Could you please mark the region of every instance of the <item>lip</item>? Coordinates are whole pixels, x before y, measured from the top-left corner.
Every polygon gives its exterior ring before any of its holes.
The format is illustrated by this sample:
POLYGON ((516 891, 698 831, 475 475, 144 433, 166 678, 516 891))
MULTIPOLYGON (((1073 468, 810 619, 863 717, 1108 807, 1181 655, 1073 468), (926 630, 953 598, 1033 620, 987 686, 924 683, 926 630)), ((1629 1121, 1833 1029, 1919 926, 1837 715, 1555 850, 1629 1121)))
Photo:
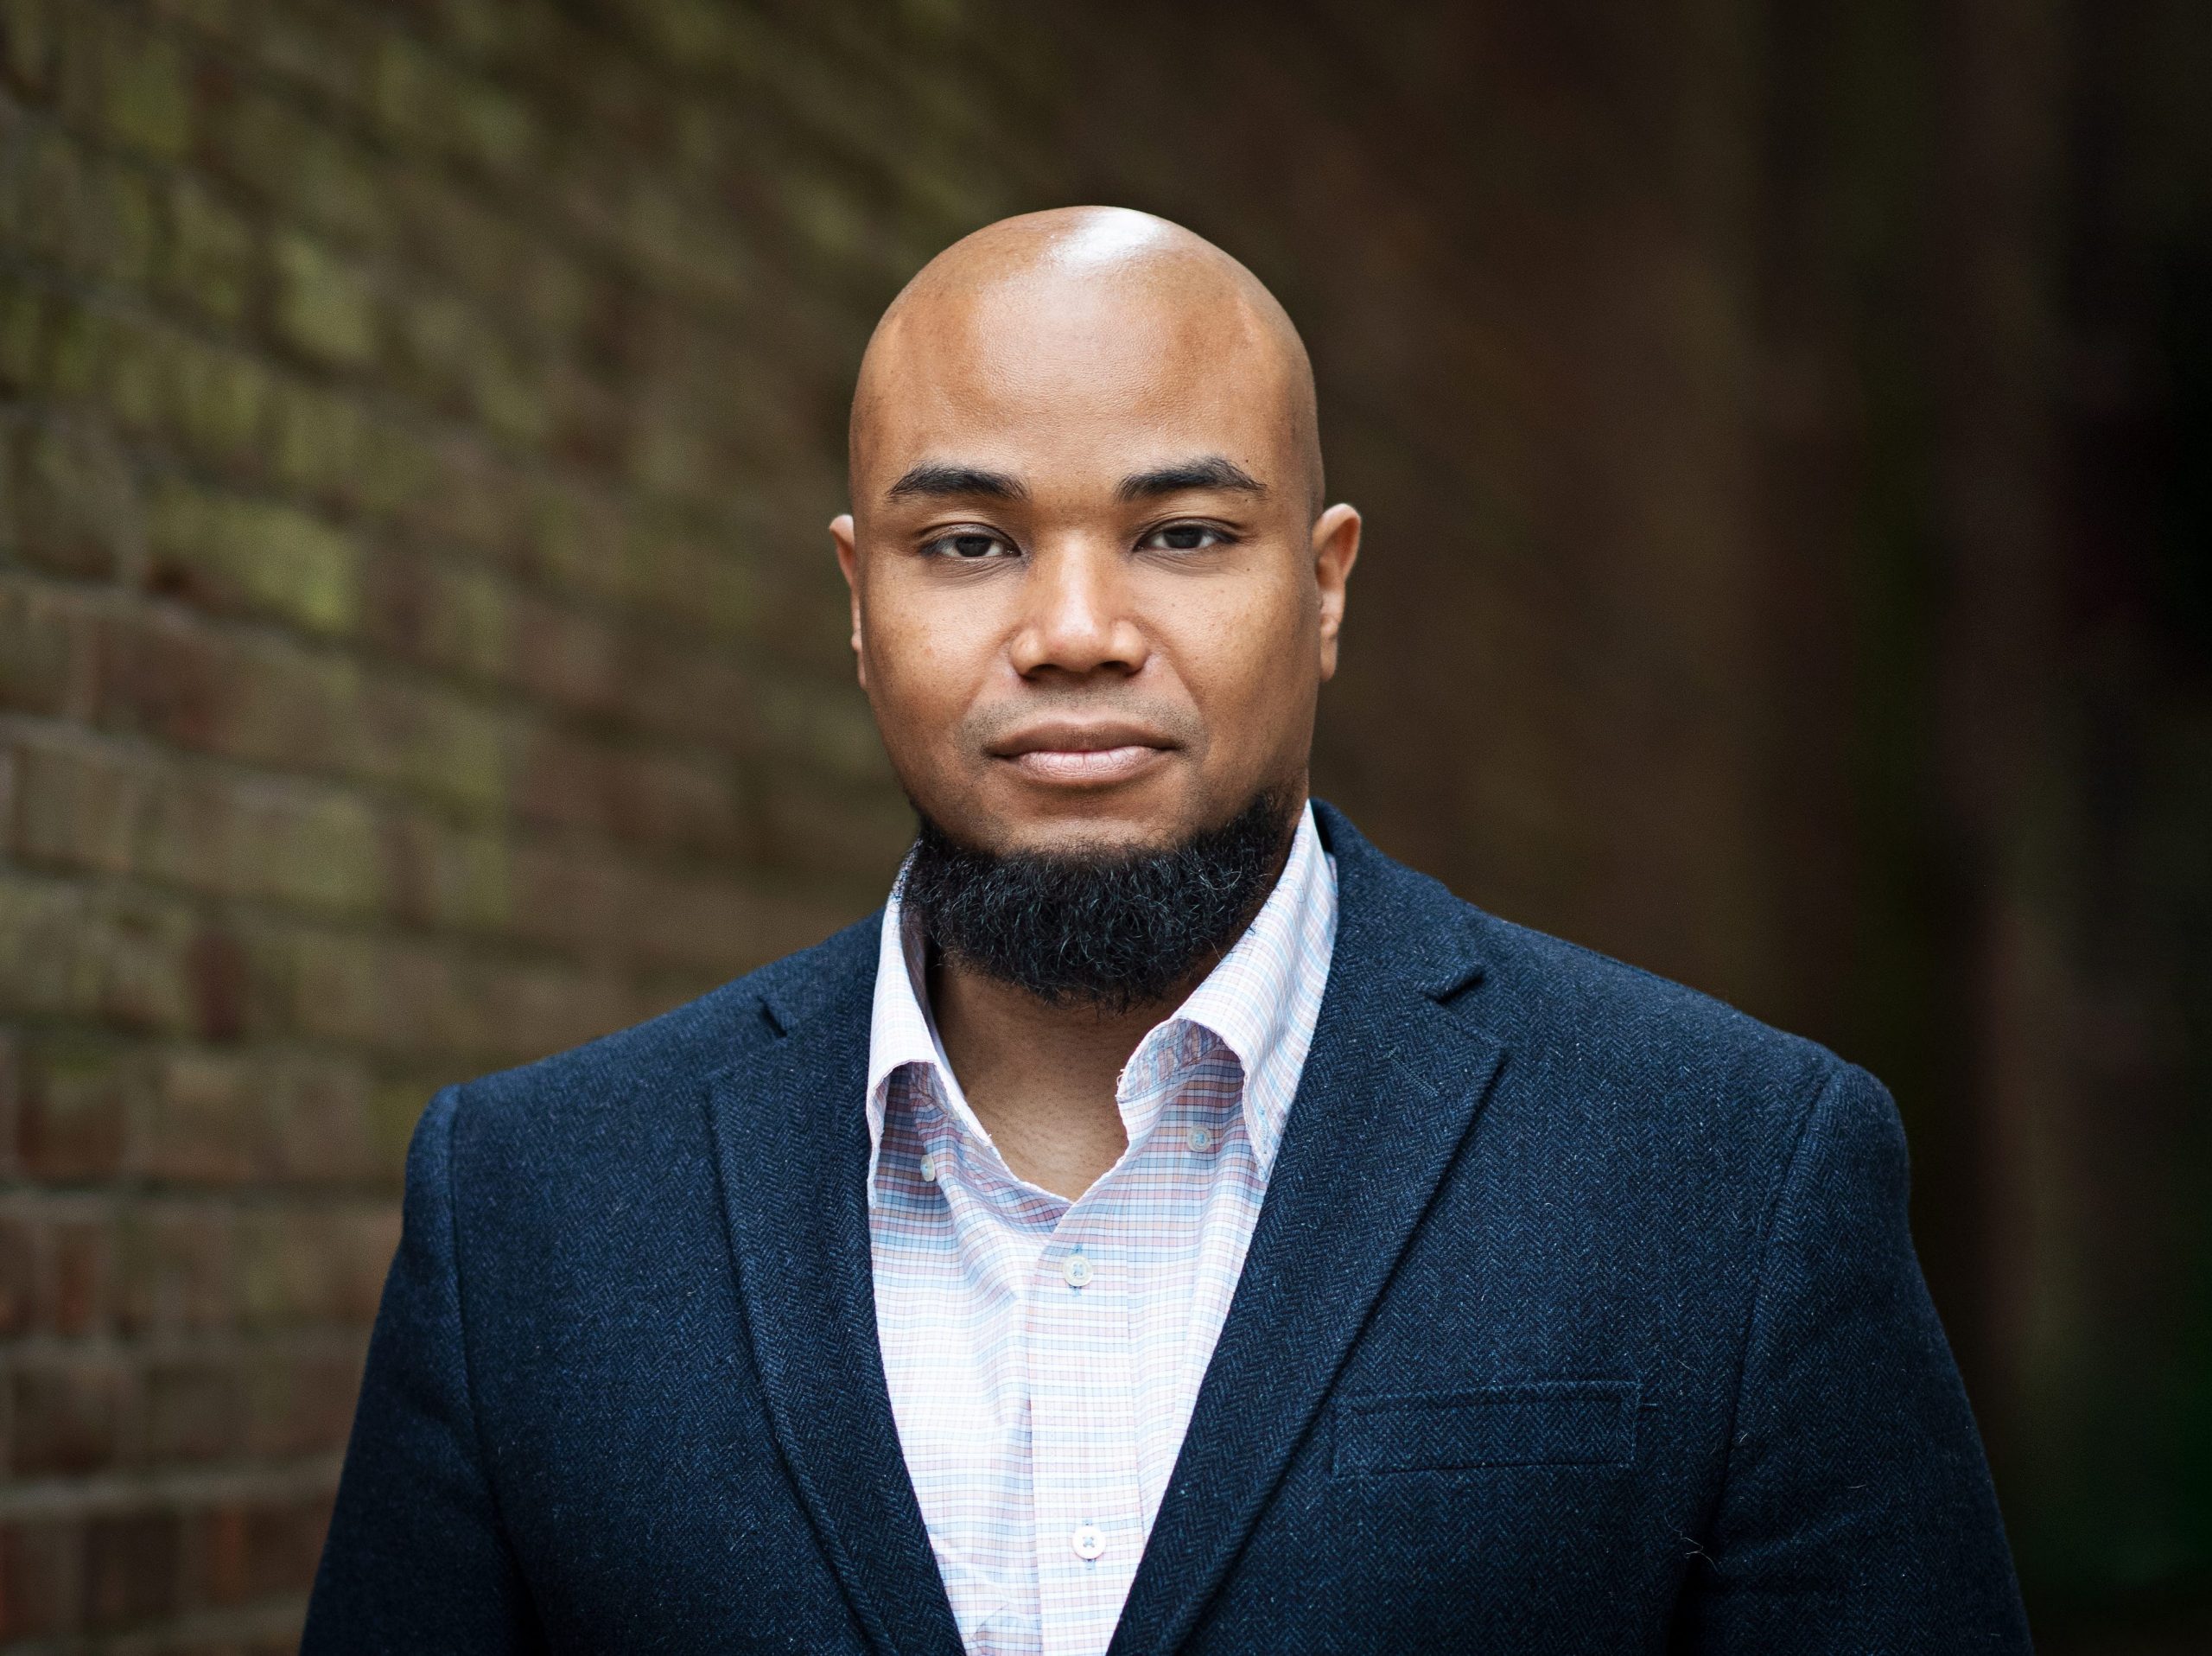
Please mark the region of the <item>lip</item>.
POLYGON ((1123 722, 1084 723, 1055 720, 1030 726, 988 744, 987 750, 993 757, 1012 763, 1033 780, 1051 784, 1096 786, 1124 781, 1163 761, 1177 744, 1153 727, 1123 722))

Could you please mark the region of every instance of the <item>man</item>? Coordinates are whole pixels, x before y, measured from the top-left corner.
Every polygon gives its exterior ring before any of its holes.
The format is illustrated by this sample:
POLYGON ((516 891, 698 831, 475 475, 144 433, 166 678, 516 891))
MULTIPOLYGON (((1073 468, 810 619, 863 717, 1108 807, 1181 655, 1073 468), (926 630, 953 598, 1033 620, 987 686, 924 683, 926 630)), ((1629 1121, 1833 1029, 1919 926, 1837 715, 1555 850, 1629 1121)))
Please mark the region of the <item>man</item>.
POLYGON ((1891 1100, 1868 1075, 1685 990, 1483 914, 1382 856, 1306 791, 1316 695, 1333 671, 1360 519, 1324 499, 1311 370, 1290 321, 1247 271, 1192 234, 1140 213, 1083 208, 1007 220, 941 254, 896 300, 868 347, 852 409, 851 513, 830 526, 849 589, 859 673, 921 831, 884 913, 648 1025, 439 1096, 410 1151, 405 1217, 309 1621, 309 1650, 969 1652, 1989 1652, 2028 1647, 2016 1586, 1976 1433, 1905 1231, 1905 1150, 1891 1100))

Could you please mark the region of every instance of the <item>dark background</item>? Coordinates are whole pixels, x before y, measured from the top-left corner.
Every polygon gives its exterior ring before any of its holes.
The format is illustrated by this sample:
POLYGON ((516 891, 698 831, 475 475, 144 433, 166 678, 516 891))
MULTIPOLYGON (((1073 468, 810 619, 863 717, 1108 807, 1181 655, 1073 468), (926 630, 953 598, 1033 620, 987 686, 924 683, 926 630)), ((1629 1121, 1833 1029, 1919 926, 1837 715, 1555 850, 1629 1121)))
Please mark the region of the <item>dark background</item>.
POLYGON ((1387 847, 1489 908, 1687 980, 1827 1043, 1889 1081, 1909 1124, 1922 1252, 1980 1413, 2044 1647, 2110 1653, 2212 1649, 2212 10, 2194 0, 1707 0, 1042 6, 999 0, 741 5, 715 0, 0 0, 0 1651, 283 1649, 296 1634, 395 1219, 398 1157, 429 1088, 636 1020, 872 908, 908 831, 850 675, 824 521, 841 506, 843 404, 867 327, 909 272, 946 240, 1006 212, 1104 200, 1173 216, 1246 259, 1299 319, 1318 362, 1332 491, 1368 514, 1341 677, 1325 698, 1316 782, 1387 847))

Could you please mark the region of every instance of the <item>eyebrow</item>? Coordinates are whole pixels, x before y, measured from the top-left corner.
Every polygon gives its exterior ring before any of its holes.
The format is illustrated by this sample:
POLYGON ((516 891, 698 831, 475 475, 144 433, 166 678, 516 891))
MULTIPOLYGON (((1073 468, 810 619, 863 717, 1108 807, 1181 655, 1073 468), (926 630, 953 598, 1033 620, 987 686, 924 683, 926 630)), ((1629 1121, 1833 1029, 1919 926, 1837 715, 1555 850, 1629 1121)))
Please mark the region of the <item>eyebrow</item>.
POLYGON ((918 497, 981 497, 1006 500, 1027 500, 1029 492, 1019 478, 982 468, 954 463, 925 462, 911 468, 891 485, 887 496, 893 500, 918 497))
POLYGON ((1256 494, 1268 493, 1265 486, 1225 456, 1211 455, 1173 463, 1124 477, 1117 488, 1117 497, 1125 501, 1194 489, 1230 490, 1256 494))

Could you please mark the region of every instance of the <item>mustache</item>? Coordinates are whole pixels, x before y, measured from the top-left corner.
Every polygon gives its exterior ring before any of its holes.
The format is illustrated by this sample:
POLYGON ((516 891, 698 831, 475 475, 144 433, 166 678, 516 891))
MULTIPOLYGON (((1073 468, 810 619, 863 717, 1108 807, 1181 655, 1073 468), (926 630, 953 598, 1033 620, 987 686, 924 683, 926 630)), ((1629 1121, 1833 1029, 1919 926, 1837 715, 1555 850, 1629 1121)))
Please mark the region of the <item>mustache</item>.
POLYGON ((957 735, 962 747, 985 748, 1021 729, 1056 718, 1096 723, 1122 722, 1156 729, 1179 747, 1193 748, 1203 742, 1204 723, 1192 709, 1151 698, 1089 691, 1046 692, 1024 697, 1019 706, 995 706, 974 710, 957 726, 957 735))

